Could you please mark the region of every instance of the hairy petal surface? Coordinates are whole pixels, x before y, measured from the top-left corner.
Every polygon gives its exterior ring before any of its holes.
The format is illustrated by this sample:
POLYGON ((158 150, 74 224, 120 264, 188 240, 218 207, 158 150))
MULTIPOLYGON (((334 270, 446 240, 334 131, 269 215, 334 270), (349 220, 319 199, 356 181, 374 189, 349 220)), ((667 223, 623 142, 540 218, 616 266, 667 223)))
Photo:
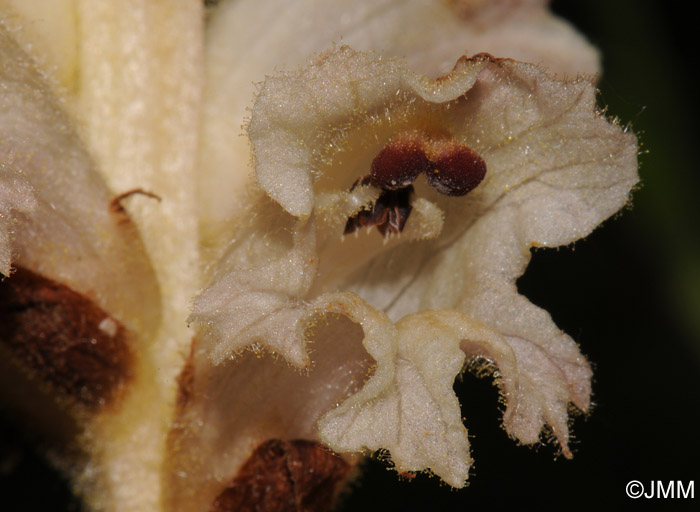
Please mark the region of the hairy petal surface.
MULTIPOLYGON (((203 342, 209 352, 209 364, 224 365, 223 353, 235 357, 242 345, 230 342, 224 316, 239 318, 245 300, 258 312, 248 325, 235 327, 234 332, 254 331, 256 343, 300 366, 299 360, 290 354, 308 353, 314 366, 318 361, 305 345, 319 315, 330 315, 324 333, 347 329, 340 317, 362 326, 364 349, 377 363, 370 378, 336 407, 320 406, 316 412, 320 439, 339 452, 387 449, 399 471, 430 469, 453 486, 463 486, 470 464, 468 441, 451 384, 467 360, 485 360, 494 363, 506 405, 503 425, 512 436, 527 445, 538 441, 543 428, 548 425, 568 457, 568 404, 585 411, 589 404, 591 370, 575 343, 555 326, 548 314, 517 293, 514 281, 525 271, 531 247, 564 245, 582 237, 624 205, 636 180, 636 138, 596 112, 594 86, 587 80, 556 81, 534 65, 482 55, 460 59, 451 73, 434 81, 409 71, 403 62, 341 47, 322 54, 300 71, 268 78, 260 89, 249 128, 257 180, 265 195, 252 195, 251 203, 263 216, 239 230, 213 274, 212 285, 197 298, 192 320, 205 328, 203 342), (484 161, 487 171, 483 181, 467 195, 451 196, 433 188, 421 174, 415 179, 405 226, 386 236, 367 226, 344 235, 345 223, 364 208, 376 208, 383 200, 373 184, 358 184, 382 149, 399 140, 414 140, 435 162, 467 150, 484 161), (294 328, 280 329, 281 322, 297 319, 294 328), (266 304, 271 289, 282 295, 266 304), (377 318, 371 330, 366 322, 368 317, 377 318), (371 349, 377 339, 385 351, 371 349), (275 345, 286 339, 283 351, 275 345)), ((232 472, 240 464, 229 461, 232 472)))
POLYGON ((313 255, 315 250, 315 227, 313 222, 309 222, 294 233, 291 248, 283 247, 273 253, 270 249, 268 239, 260 239, 251 233, 243 239, 240 250, 231 253, 231 258, 227 263, 227 268, 236 269, 219 275, 207 291, 206 297, 198 302, 193 313, 192 319, 207 318, 204 340, 212 362, 217 364, 252 344, 283 355, 293 364, 300 367, 309 367, 310 361, 302 342, 304 334, 299 321, 306 314, 308 307, 302 302, 313 281, 315 267, 313 255))
MULTIPOLYGON (((587 79, 556 81, 599 72, 598 53, 567 24, 548 13, 546 0, 375 0, 224 0, 208 11, 205 42, 203 1, 0 0, 0 260, 3 339, 17 325, 30 327, 8 340, 47 361, 69 391, 115 381, 125 390, 113 403, 95 394, 92 409, 82 408, 77 423, 87 464, 69 461, 73 483, 94 510, 218 510, 247 479, 261 484, 255 468, 273 454, 299 495, 300 452, 320 461, 305 473, 338 482, 359 453, 386 449, 398 471, 430 470, 454 487, 463 487, 471 464, 468 437, 452 387, 455 378, 472 359, 492 363, 506 406, 503 426, 521 443, 535 443, 548 427, 568 457, 568 405, 589 408, 591 370, 574 341, 556 327, 547 313, 516 293, 515 280, 525 271, 532 247, 554 247, 580 239, 624 205, 637 178, 635 138, 596 112, 594 90, 587 79), (399 199, 366 178, 380 151, 403 146, 431 161, 460 162, 443 175, 424 169, 399 199), (85 381, 91 370, 74 376, 86 346, 101 345, 120 347, 122 357, 86 352, 123 374, 85 381), (466 155, 476 155, 487 173, 466 196, 453 191, 466 155), (340 47, 321 55, 297 72, 277 73, 277 65, 291 69, 335 41, 408 59, 404 62, 340 47), (213 255, 220 259, 203 271, 211 284, 196 298, 190 321, 199 329, 194 341, 184 319, 200 279, 200 258, 210 263, 213 255), (481 55, 453 62, 465 52, 506 55, 534 65, 481 55), (250 173, 250 146, 258 185, 242 192, 250 173), (47 312, 59 334, 31 320, 47 312), (247 140, 241 127, 250 114, 247 140), (246 110, 257 88, 256 105, 246 110)), ((335 483, 322 490, 331 499, 335 483)))
POLYGON ((238 196, 231 197, 230 191, 248 182, 252 174, 249 164, 249 145, 241 129, 256 91, 254 85, 281 68, 292 69, 304 63, 312 53, 326 50, 332 43, 347 44, 359 50, 376 50, 387 56, 405 57, 411 69, 432 77, 448 73, 460 55, 487 52, 541 65, 562 76, 594 75, 599 72, 598 52, 566 22, 552 15, 543 1, 498 1, 490 2, 427 0, 307 0, 283 3, 273 0, 222 1, 210 14, 206 46, 207 71, 200 166, 202 170, 200 193, 202 208, 202 236, 205 244, 214 243, 228 227, 228 218, 241 212, 245 205, 238 196))
POLYGON ((152 332, 159 319, 159 296, 152 269, 138 234, 127 217, 112 210, 110 204, 113 197, 52 91, 30 57, 23 52, 4 27, 0 25, 0 83, 4 91, 0 99, 0 221, 3 260, 1 271, 6 276, 10 275, 10 254, 14 263, 67 285, 74 290, 90 298, 133 331, 152 332), (146 306, 133 304, 133 293, 143 295, 146 306))
POLYGON ((457 311, 425 311, 404 317, 396 324, 398 345, 395 360, 381 361, 392 370, 393 379, 372 394, 367 393, 367 387, 347 400, 338 408, 327 413, 319 422, 319 433, 322 440, 340 451, 356 451, 386 449, 390 451, 393 462, 398 472, 419 471, 428 468, 454 487, 462 487, 467 478, 471 462, 467 432, 462 423, 459 404, 452 388, 455 378, 464 367, 466 350, 471 356, 476 346, 488 350, 490 357, 497 361, 505 376, 502 384, 508 393, 513 387, 515 359, 506 339, 457 311))

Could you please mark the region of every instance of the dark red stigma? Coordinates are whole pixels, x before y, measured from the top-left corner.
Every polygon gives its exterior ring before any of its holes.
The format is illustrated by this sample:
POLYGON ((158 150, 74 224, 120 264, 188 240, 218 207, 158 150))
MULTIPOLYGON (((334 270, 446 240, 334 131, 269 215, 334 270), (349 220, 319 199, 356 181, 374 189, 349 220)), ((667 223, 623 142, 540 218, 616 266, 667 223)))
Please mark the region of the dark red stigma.
POLYGON ((475 152, 465 145, 460 144, 453 146, 439 154, 432 162, 433 166, 426 174, 428 182, 434 189, 443 194, 453 196, 463 196, 478 186, 484 178, 486 173, 486 165, 483 159, 475 152))
POLYGON ((382 189, 382 193, 372 206, 364 208, 347 221, 344 234, 352 233, 360 228, 376 226, 382 235, 401 233, 412 210, 410 202, 414 190, 412 184, 421 173, 425 172, 428 184, 438 192, 450 196, 463 196, 478 186, 486 175, 486 164, 480 155, 464 144, 442 139, 431 140, 416 132, 399 135, 387 143, 372 161, 369 174, 357 180, 350 190, 354 190, 359 185, 372 185, 382 189))
POLYGON ((414 136, 401 136, 389 142, 377 155, 372 162, 370 172, 370 183, 385 190, 397 190, 408 186, 422 173, 428 171, 431 165, 426 155, 423 143, 420 139, 414 136))

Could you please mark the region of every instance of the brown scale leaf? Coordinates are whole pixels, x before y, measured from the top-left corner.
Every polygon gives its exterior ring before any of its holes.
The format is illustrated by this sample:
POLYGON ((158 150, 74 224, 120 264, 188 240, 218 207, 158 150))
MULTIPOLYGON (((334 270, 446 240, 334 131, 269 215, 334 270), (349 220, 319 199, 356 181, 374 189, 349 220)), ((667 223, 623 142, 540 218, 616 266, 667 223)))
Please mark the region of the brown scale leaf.
POLYGON ((248 511, 265 512, 318 512, 331 510, 335 498, 337 485, 346 478, 350 470, 349 464, 315 441, 303 440, 284 441, 277 439, 271 439, 260 445, 245 463, 236 477, 214 502, 210 512, 248 511))
POLYGON ((133 355, 128 345, 126 330, 88 298, 63 285, 25 269, 18 268, 11 277, 0 283, 0 341, 6 345, 19 363, 38 378, 56 388, 60 394, 79 404, 92 408, 101 406, 115 398, 118 392, 132 374, 133 355))

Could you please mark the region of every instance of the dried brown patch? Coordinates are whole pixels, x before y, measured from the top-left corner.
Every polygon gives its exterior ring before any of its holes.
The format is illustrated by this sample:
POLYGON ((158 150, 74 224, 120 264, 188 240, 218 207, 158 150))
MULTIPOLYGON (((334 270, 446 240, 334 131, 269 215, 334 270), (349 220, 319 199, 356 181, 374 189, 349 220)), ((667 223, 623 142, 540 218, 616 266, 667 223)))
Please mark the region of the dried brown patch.
POLYGON ((214 501, 211 512, 247 511, 266 512, 318 512, 331 510, 336 496, 338 484, 346 478, 351 468, 349 464, 316 441, 298 440, 285 441, 274 439, 265 442, 258 447, 244 465, 238 475, 214 501))
POLYGON ((18 364, 41 382, 49 385, 70 401, 91 408, 95 408, 113 400, 117 392, 131 376, 133 357, 126 340, 126 332, 123 327, 89 299, 65 286, 25 269, 18 268, 12 276, 0 282, 0 342, 4 343, 18 364))

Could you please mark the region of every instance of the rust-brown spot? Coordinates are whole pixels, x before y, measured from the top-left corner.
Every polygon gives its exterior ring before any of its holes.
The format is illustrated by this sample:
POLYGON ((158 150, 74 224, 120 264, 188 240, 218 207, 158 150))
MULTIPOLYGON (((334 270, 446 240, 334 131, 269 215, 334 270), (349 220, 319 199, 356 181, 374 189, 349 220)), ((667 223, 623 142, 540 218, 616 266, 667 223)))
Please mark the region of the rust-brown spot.
POLYGON ((65 286, 25 269, 17 268, 13 275, 0 283, 0 341, 6 345, 19 365, 41 381, 57 389, 61 395, 73 402, 92 408, 109 403, 131 375, 133 356, 127 344, 125 329, 89 299, 65 286))
POLYGON ((118 195, 111 200, 109 204, 109 208, 111 212, 117 214, 121 215, 125 215, 126 211, 121 203, 124 199, 137 194, 146 196, 155 199, 159 202, 161 201, 161 197, 153 193, 140 188, 136 188, 125 192, 118 195))
POLYGON ((515 62, 512 58, 504 57, 496 57, 489 53, 485 52, 481 52, 470 56, 463 56, 458 59, 456 66, 455 64, 455 69, 461 63, 484 62, 499 64, 509 62, 515 62))
POLYGON ((244 465, 238 475, 224 491, 214 501, 211 512, 247 511, 266 512, 319 512, 331 510, 336 496, 338 484, 348 476, 350 465, 317 442, 306 440, 297 440, 285 441, 274 439, 265 442, 258 447, 244 465))

